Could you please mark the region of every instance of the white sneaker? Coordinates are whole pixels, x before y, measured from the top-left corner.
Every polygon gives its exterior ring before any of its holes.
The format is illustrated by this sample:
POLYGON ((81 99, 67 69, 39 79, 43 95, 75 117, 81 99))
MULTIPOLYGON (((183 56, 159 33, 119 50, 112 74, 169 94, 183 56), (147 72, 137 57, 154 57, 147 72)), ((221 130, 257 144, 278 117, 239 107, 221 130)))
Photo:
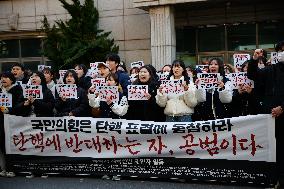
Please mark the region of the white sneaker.
POLYGON ((6 177, 6 171, 2 170, 0 173, 1 178, 2 177, 6 177))
POLYGON ((16 176, 14 172, 7 172, 6 175, 6 177, 15 177, 16 176))

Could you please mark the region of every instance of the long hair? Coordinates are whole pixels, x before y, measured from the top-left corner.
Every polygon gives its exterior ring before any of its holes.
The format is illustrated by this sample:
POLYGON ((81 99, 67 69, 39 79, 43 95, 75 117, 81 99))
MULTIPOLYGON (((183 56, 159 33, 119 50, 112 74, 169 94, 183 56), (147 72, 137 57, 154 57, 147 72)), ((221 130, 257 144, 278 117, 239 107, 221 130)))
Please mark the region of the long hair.
MULTIPOLYGON (((218 74, 219 72, 221 76, 225 77, 224 63, 223 62, 220 58, 215 58, 217 57, 210 59, 209 64, 208 63, 209 67, 213 60, 214 62, 214 59, 217 63, 219 68, 218 70, 218 74)), ((209 72, 210 74, 210 69, 209 72)))
POLYGON ((32 73, 40 77, 41 81, 42 90, 45 91, 47 89, 47 85, 45 77, 43 73, 39 71, 35 71, 37 72, 32 73))
POLYGON ((67 71, 64 76, 63 78, 63 82, 66 84, 66 79, 69 74, 71 74, 73 77, 75 81, 75 84, 78 85, 78 77, 75 71, 73 70, 67 70, 67 71))
POLYGON ((171 66, 171 70, 169 75, 167 79, 169 80, 171 76, 175 75, 174 74, 173 71, 174 67, 179 66, 181 66, 183 69, 182 76, 184 76, 184 81, 185 79, 186 84, 189 84, 190 78, 188 76, 186 69, 185 63, 181 60, 177 60, 179 59, 175 60, 174 60, 171 66))
POLYGON ((137 85, 141 84, 139 85, 144 84, 150 84, 155 83, 155 77, 152 70, 148 65, 145 65, 141 67, 140 66, 139 71, 144 68, 148 71, 150 76, 149 81, 146 82, 148 83, 141 83, 141 81, 139 79, 139 75, 138 73, 138 77, 133 83, 133 85, 135 85, 139 84, 137 85))
POLYGON ((78 66, 81 70, 82 68, 84 75, 83 73, 82 78, 85 77, 86 73, 87 75, 88 70, 86 66, 87 65, 81 64, 77 64, 73 67, 76 68, 78 66))

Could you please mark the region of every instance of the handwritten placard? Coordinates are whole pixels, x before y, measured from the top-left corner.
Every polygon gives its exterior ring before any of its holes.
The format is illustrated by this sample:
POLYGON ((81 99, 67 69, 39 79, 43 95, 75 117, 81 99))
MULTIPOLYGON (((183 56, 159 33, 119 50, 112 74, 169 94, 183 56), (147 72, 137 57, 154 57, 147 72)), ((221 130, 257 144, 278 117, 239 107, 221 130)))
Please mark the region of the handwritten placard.
POLYGON ((148 100, 147 96, 146 95, 148 92, 148 85, 129 85, 127 86, 128 92, 128 100, 148 100))

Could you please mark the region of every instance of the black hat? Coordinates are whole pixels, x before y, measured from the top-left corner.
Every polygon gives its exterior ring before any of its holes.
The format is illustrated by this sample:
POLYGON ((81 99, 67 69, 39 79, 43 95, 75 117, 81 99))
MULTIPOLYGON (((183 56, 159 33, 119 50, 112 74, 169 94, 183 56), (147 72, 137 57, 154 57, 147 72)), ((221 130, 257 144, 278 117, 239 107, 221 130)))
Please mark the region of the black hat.
POLYGON ((10 72, 4 72, 1 74, 1 78, 4 77, 4 78, 8 78, 12 81, 13 85, 16 81, 16 79, 14 75, 10 72))

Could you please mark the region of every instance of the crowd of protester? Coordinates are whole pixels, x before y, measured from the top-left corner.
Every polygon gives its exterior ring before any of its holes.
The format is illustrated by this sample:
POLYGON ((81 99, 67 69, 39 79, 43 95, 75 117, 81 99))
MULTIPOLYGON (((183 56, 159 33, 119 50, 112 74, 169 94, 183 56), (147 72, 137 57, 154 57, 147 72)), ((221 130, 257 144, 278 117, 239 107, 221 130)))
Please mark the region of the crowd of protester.
MULTIPOLYGON (((65 84, 76 84, 77 88, 77 98, 70 99, 60 96, 56 90, 56 83, 58 80, 54 71, 49 68, 45 68, 41 71, 37 71, 28 76, 25 71, 25 67, 21 64, 17 63, 12 66, 11 70, 5 71, 1 74, 1 93, 10 93, 12 96, 12 107, 1 107, 1 124, 0 129, 1 149, 2 153, 5 152, 4 139, 3 115, 8 114, 20 116, 35 116, 39 117, 62 116, 91 117, 123 119, 164 122, 162 121, 181 122, 202 121, 216 119, 265 113, 272 114, 276 119, 276 126, 277 148, 283 143, 283 137, 281 138, 284 123, 283 119, 284 97, 284 88, 282 82, 284 79, 284 41, 277 44, 276 49, 278 53, 279 63, 274 65, 267 63, 267 53, 263 50, 259 49, 255 50, 253 57, 242 65, 241 71, 247 72, 249 78, 255 82, 255 88, 245 85, 240 85, 238 89, 231 89, 230 81, 225 74, 235 72, 235 68, 228 64, 224 64, 219 58, 212 58, 208 64, 208 70, 201 70, 186 66, 182 60, 176 60, 170 65, 165 65, 159 72, 151 65, 145 65, 139 68, 137 67, 132 68, 129 73, 117 54, 109 54, 106 58, 105 63, 98 64, 98 73, 97 77, 104 78, 107 86, 118 86, 119 90, 119 102, 113 102, 110 98, 105 101, 101 101, 98 93, 91 83, 91 76, 87 76, 88 68, 83 64, 78 64, 66 72, 61 82, 65 84), (198 87, 199 80, 196 75, 201 72, 214 73, 219 73, 221 77, 218 83, 218 89, 206 90, 198 87), (185 93, 179 94, 166 94, 157 73, 163 73, 167 75, 167 80, 182 80, 185 93), (148 85, 148 91, 146 95, 148 100, 127 100, 127 85, 148 85), (42 85, 43 99, 24 98, 22 88, 19 84, 19 80, 21 84, 42 85)), ((1 175, 13 176, 13 173, 5 172, 5 168, 3 165, 1 175)), ((283 154, 277 153, 277 160, 283 160, 283 154)))

